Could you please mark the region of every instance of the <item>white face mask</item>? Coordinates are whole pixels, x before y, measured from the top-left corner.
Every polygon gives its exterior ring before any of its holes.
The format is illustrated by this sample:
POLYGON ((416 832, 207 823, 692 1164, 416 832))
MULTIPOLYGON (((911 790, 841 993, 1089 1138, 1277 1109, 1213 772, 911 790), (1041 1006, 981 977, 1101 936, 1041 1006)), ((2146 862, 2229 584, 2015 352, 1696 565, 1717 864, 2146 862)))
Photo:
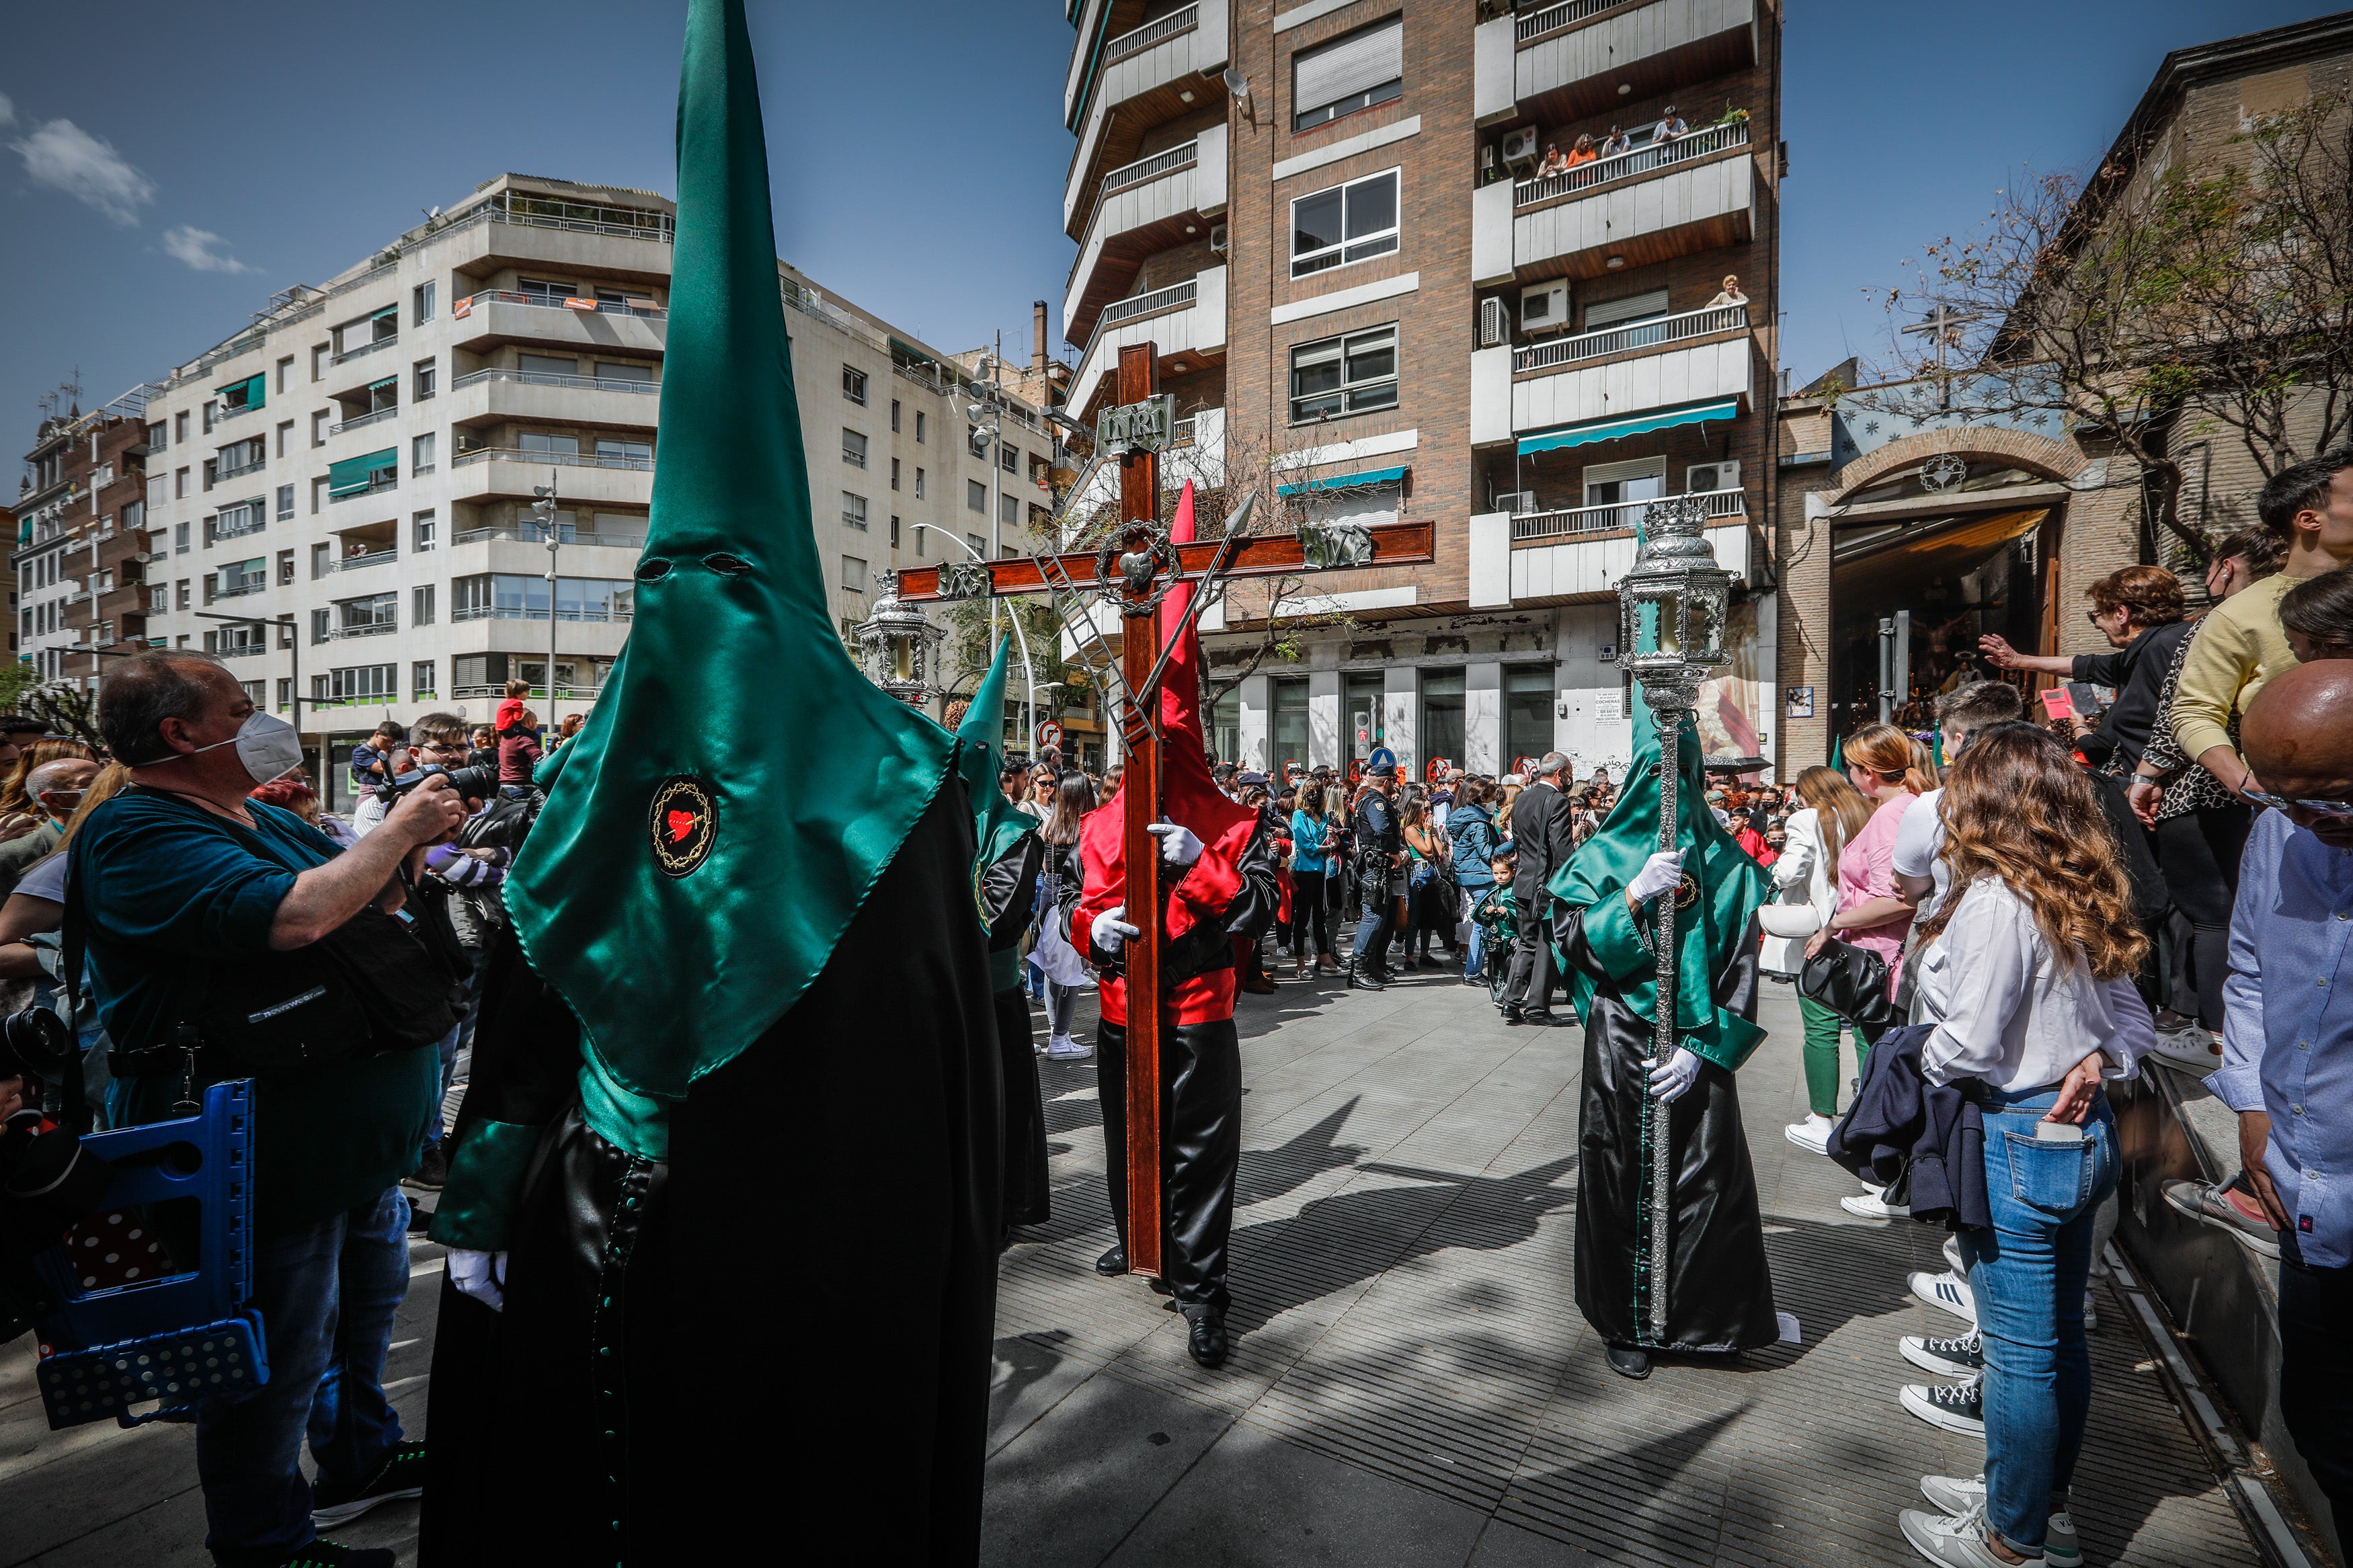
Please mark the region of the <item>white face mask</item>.
POLYGON ((195 754, 232 744, 237 746, 240 762, 257 784, 268 784, 301 767, 304 758, 297 730, 286 721, 257 710, 243 721, 237 733, 229 740, 195 749, 195 754))

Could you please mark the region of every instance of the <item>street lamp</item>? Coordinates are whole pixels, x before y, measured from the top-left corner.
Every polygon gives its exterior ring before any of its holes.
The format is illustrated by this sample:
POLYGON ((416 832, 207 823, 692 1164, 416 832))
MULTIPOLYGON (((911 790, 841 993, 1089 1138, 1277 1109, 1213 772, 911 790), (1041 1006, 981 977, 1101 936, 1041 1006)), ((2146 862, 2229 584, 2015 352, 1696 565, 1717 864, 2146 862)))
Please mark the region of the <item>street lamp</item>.
POLYGON ((554 730, 557 695, 556 677, 557 615, 557 553, 560 542, 557 531, 556 471, 552 466, 549 485, 534 488, 535 500, 532 508, 536 523, 543 531, 549 563, 544 574, 549 587, 550 613, 550 637, 547 668, 548 708, 547 725, 554 730))
MULTIPOLYGON (((1027 693, 1025 704, 1025 719, 1034 745, 1036 693, 1039 686, 1034 678, 1034 668, 1023 628, 1017 615, 1008 611, 1008 620, 1012 628, 1022 658, 1027 693)), ((950 531, 918 521, 913 526, 915 530, 939 532, 976 562, 986 562, 966 542, 950 531)), ((996 602, 992 598, 992 632, 996 602)), ((1044 683, 1050 687, 1059 683, 1044 683)))
POLYGON ((898 579, 895 571, 881 574, 882 595, 875 602, 871 617, 853 628, 865 674, 875 685, 903 702, 919 707, 938 691, 930 678, 944 632, 927 618, 919 606, 897 598, 898 579))
MULTIPOLYGON (((1705 537, 1705 503, 1686 495, 1652 501, 1645 510, 1642 540, 1635 563, 1620 581, 1621 663, 1640 682, 1655 721, 1661 747, 1659 844, 1662 851, 1675 847, 1682 729, 1696 708, 1698 689, 1712 667, 1724 663, 1722 638, 1734 574, 1718 565, 1705 537)), ((1673 1164, 1663 1107, 1646 1096, 1644 1115, 1651 1120, 1651 1172, 1650 1312, 1654 1335, 1665 1334, 1673 1164)), ((1662 1067, 1677 1049, 1674 926, 1680 889, 1657 900, 1655 1005, 1651 1067, 1662 1067)))

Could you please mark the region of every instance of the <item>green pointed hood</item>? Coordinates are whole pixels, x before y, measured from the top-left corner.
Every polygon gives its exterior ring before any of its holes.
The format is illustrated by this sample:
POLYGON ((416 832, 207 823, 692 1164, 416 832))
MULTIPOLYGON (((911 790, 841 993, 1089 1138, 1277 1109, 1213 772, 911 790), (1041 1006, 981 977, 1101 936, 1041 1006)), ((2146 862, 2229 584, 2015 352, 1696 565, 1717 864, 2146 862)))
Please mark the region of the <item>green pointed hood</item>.
MULTIPOLYGON (((1676 1021, 1683 1044, 1718 1065, 1736 1069, 1765 1032, 1753 1022, 1715 1005, 1712 981, 1746 934, 1751 915, 1770 895, 1769 879, 1715 819, 1706 803, 1703 750, 1695 723, 1686 721, 1680 747, 1675 841, 1685 851, 1684 874, 1699 884, 1696 902, 1676 910, 1676 1021)), ((1566 905, 1591 910, 1589 941, 1603 925, 1632 927, 1621 894, 1648 858, 1658 850, 1662 747, 1655 719, 1638 691, 1635 698, 1634 752, 1630 773, 1607 819, 1552 876, 1548 889, 1566 905)), ((1646 955, 1637 981, 1620 987, 1624 1000, 1636 1014, 1655 1021, 1656 988, 1651 962, 1646 955)), ((1596 984, 1589 975, 1564 965, 1580 1016, 1587 1016, 1596 984)))
POLYGON ((957 766, 975 810, 976 844, 976 879, 998 861, 1026 834, 1039 827, 1038 820, 1006 798, 997 781, 1003 760, 1001 740, 1004 722, 1004 693, 1008 680, 1011 638, 1001 639, 991 664, 975 693, 957 731, 960 750, 957 766))
POLYGON ((691 0, 678 115, 679 200, 651 520, 637 578, 634 624, 624 653, 564 763, 507 887, 507 902, 528 960, 575 1012, 596 1063, 627 1089, 668 1101, 745 1049, 801 996, 948 773, 955 748, 946 731, 864 680, 844 650, 827 607, 781 300, 759 96, 741 0, 691 0))

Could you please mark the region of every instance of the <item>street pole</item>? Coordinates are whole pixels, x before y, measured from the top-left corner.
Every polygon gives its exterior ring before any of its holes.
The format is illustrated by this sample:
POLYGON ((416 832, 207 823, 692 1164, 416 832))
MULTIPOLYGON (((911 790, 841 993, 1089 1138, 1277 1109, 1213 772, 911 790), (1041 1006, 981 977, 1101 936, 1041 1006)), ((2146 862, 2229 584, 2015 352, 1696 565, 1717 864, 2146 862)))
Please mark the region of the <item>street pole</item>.
MULTIPOLYGON (((1018 615, 1008 608, 1007 618, 1012 628, 1022 660, 1028 698, 1025 706, 1029 716, 1030 732, 1034 738, 1034 713, 1036 684, 1030 653, 1018 615)), ((948 531, 931 524, 917 522, 913 526, 916 530, 940 532, 974 560, 987 563, 964 540, 948 531)), ((992 631, 996 600, 992 598, 992 631)))
POLYGON ((543 528, 548 563, 545 577, 549 590, 550 637, 546 674, 548 699, 547 728, 554 731, 556 701, 556 650, 558 627, 556 612, 558 550, 559 546, 556 521, 557 469, 551 465, 550 484, 544 487, 534 487, 535 500, 533 510, 543 528))

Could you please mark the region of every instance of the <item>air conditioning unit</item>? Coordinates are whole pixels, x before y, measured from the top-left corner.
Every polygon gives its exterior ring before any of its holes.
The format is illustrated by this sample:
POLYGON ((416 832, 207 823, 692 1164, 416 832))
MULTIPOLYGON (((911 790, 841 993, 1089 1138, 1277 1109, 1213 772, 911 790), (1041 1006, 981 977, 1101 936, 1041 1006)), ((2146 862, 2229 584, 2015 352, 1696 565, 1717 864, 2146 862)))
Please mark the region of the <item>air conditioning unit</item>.
POLYGON ((1510 513, 1515 516, 1525 515, 1536 510, 1534 491, 1515 491, 1512 492, 1498 492, 1494 497, 1493 510, 1510 513))
POLYGON ((1523 332, 1531 335, 1565 330, 1570 323, 1570 289, 1567 279, 1556 279, 1523 288, 1521 298, 1520 324, 1523 332))
POLYGON ((1504 135, 1502 144, 1504 161, 1507 167, 1517 167, 1535 164, 1539 155, 1537 128, 1531 126, 1511 131, 1504 135))
POLYGON ((1714 492, 1739 489, 1741 482, 1739 459, 1726 459, 1718 462, 1691 466, 1687 470, 1687 490, 1694 493, 1714 492))
POLYGON ((1223 253, 1228 250, 1228 226, 1222 222, 1211 225, 1209 232, 1209 245, 1213 252, 1223 253))
POLYGON ((1506 303, 1501 297, 1491 296, 1479 300, 1479 340, 1482 347, 1495 347, 1506 342, 1511 332, 1506 303))

